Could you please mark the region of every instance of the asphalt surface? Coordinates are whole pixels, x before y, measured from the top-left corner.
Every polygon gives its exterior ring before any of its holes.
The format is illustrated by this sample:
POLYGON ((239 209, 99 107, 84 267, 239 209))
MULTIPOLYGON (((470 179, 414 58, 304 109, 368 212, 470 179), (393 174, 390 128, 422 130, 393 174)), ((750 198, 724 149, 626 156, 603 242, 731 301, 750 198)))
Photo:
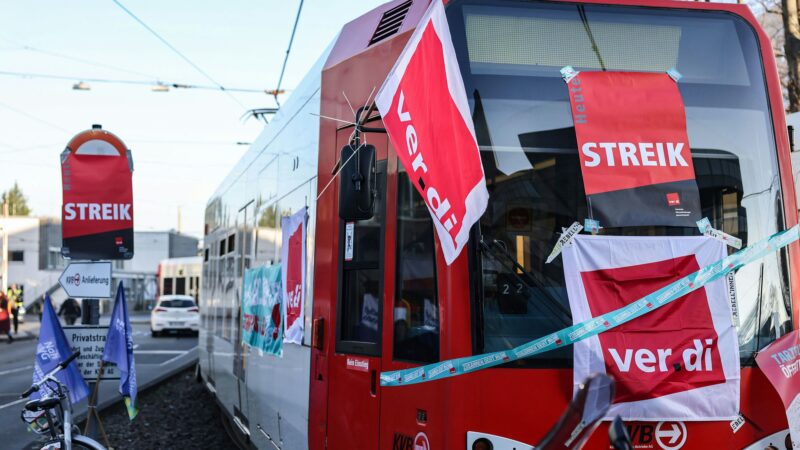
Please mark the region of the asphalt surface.
MULTIPOLYGON (((12 344, 7 344, 5 338, 0 339, 0 425, 0 447, 7 450, 24 449, 40 437, 27 431, 26 426, 19 418, 25 400, 19 400, 19 394, 30 386, 37 341, 35 331, 36 324, 29 324, 24 328, 28 331, 34 328, 34 332, 29 332, 27 338, 15 340, 12 344)), ((171 336, 155 338, 150 337, 149 326, 143 317, 132 318, 134 333, 135 357, 138 381, 141 391, 171 375, 194 364, 197 358, 197 338, 192 336, 171 336)), ((100 408, 115 403, 122 403, 121 397, 118 393, 118 380, 101 381, 99 400, 100 408)), ((74 406, 75 417, 79 420, 85 415, 87 401, 74 406)), ((109 322, 106 316, 100 323, 109 322)))

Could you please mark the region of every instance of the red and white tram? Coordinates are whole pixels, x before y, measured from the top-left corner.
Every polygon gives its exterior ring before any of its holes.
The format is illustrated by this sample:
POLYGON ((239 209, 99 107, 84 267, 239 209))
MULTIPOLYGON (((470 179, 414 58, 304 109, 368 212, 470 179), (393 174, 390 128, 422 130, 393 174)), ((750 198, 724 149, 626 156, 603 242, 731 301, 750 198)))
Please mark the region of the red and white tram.
MULTIPOLYGON (((255 447, 291 449, 470 449, 467 432, 481 432, 533 445, 540 441, 570 401, 572 390, 571 348, 472 374, 411 386, 381 388, 379 372, 513 347, 571 324, 561 260, 543 264, 561 229, 587 215, 568 94, 558 69, 569 64, 580 70, 663 71, 677 66, 702 211, 715 227, 751 243, 798 223, 780 84, 770 42, 746 5, 648 0, 525 1, 455 0, 447 2, 446 12, 472 112, 490 196, 488 210, 472 231, 468 247, 452 265, 446 266, 428 213, 384 133, 368 132, 363 136, 377 151, 374 215, 369 219, 347 223, 339 218, 339 184, 333 177, 354 127, 318 116, 354 120, 346 98, 363 106, 381 85, 428 4, 428 0, 394 0, 349 22, 208 202, 201 296, 200 362, 202 377, 231 420, 255 447), (240 299, 245 268, 280 263, 280 218, 308 206, 306 326, 303 346, 285 345, 282 358, 267 356, 241 345, 240 299), (342 244, 352 238, 352 255, 342 244)), ((735 434, 728 422, 628 423, 637 449, 783 448, 787 425, 782 403, 754 362, 754 353, 797 324, 800 301, 792 294, 800 291, 800 248, 795 244, 738 273, 740 315, 741 412, 746 422, 735 434)), ((608 234, 653 235, 696 235, 697 228, 625 227, 603 231, 608 234)), ((609 448, 603 432, 597 432, 587 447, 609 448)), ((375 112, 365 126, 379 128, 382 120, 375 112)))

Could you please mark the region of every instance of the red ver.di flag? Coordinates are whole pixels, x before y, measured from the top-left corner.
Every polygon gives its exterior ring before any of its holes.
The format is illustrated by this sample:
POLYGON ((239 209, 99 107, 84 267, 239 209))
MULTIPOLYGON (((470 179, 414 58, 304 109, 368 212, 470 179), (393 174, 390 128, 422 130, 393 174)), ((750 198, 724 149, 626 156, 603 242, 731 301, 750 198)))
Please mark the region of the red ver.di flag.
POLYGON ((756 360, 757 364, 778 393, 785 407, 793 448, 800 448, 800 330, 793 330, 757 353, 756 360))
POLYGON ((456 58, 442 1, 434 0, 421 20, 378 93, 376 102, 391 142, 414 185, 425 201, 433 220, 447 264, 452 264, 468 240, 470 227, 481 217, 487 206, 488 196, 481 160, 463 82, 456 58))
POLYGON ((285 315, 284 320, 285 327, 284 342, 302 345, 304 334, 304 316, 306 268, 306 241, 307 209, 305 207, 293 215, 281 219, 282 238, 281 259, 283 265, 282 282, 285 315))
POLYGON ((96 126, 73 137, 61 155, 63 199, 62 206, 62 253, 65 258, 90 260, 111 259, 132 259, 134 252, 132 173, 133 169, 131 153, 117 136, 96 126))
MULTIPOLYGON (((740 371, 737 335, 733 326, 726 281, 723 277, 641 317, 574 344, 574 385, 593 373, 606 373, 615 379, 615 400, 606 417, 622 416, 626 420, 729 420, 738 416, 740 371)), ((725 243, 708 237, 635 237, 578 235, 563 251, 565 279, 574 323, 579 323, 623 307, 726 256, 725 243)))
POLYGON ((686 127, 685 108, 676 82, 666 73, 608 72, 581 72, 568 79, 567 83, 578 146, 581 169, 587 201, 593 217, 606 227, 650 225, 693 227, 700 218, 700 201, 686 127))

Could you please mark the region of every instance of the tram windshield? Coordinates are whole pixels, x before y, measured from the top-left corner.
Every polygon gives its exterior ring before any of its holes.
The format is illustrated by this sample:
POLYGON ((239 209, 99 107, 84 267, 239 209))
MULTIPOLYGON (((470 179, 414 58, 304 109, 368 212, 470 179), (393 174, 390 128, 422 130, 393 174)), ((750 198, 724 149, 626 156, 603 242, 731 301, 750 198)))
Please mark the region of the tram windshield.
MULTIPOLYGON (((583 70, 663 72, 675 66, 683 76, 678 85, 686 108, 688 134, 704 218, 708 217, 716 228, 741 238, 746 246, 784 228, 776 147, 757 35, 746 22, 729 13, 585 4, 522 2, 487 2, 465 0, 450 2, 447 13, 472 112, 490 194, 489 205, 471 242, 478 279, 473 280, 474 351, 485 352, 507 349, 572 324, 560 257, 546 266, 545 261, 562 229, 588 216, 567 90, 558 70, 567 65, 583 70)), ((754 353, 791 328, 791 309, 786 254, 777 253, 737 271, 736 282, 740 314, 739 340, 743 364, 752 364, 754 353)), ((697 235, 697 228, 655 227, 625 227, 602 230, 605 235, 697 235)), ((571 347, 518 363, 530 367, 563 367, 571 365, 571 347)))

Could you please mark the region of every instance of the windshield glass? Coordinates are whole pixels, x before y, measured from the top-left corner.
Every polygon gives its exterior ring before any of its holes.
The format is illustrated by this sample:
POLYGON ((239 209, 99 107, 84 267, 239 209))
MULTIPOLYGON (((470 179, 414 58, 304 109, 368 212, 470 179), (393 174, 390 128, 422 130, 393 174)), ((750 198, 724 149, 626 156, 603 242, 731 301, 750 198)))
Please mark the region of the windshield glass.
MULTIPOLYGON (((480 353, 511 348, 571 324, 561 258, 544 263, 563 228, 588 216, 567 89, 558 69, 569 64, 577 70, 663 72, 674 66, 684 76, 678 84, 686 110, 688 133, 703 215, 711 220, 714 227, 741 238, 746 246, 784 228, 775 145, 763 71, 755 33, 744 21, 728 13, 614 6, 507 1, 488 6, 478 1, 451 1, 448 17, 473 116, 490 194, 489 206, 471 242, 479 280, 474 280, 475 351, 480 353)), ((741 269, 735 274, 740 316, 739 337, 743 363, 751 363, 753 353, 790 328, 790 300, 784 253, 777 253, 741 269)), ((655 227, 624 227, 602 230, 606 235, 698 235, 697 228, 655 227)), ((568 348, 520 363, 524 365, 569 365, 573 351, 568 348)))
POLYGON ((171 299, 169 300, 161 300, 160 304, 159 306, 171 308, 188 308, 195 307, 194 301, 189 299, 171 299))

